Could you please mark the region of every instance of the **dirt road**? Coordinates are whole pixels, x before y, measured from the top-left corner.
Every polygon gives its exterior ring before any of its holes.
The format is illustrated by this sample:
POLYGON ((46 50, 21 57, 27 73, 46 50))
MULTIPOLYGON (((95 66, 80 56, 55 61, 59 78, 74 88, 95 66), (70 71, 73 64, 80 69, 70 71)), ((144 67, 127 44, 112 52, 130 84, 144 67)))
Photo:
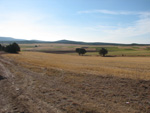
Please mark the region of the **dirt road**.
POLYGON ((0 57, 0 101, 1 99, 0 106, 0 113, 8 113, 6 112, 13 113, 48 113, 48 112, 52 113, 59 112, 52 107, 53 106, 48 106, 48 109, 43 110, 47 106, 38 98, 35 96, 37 95, 33 93, 37 93, 33 91, 35 86, 34 87, 34 83, 36 76, 39 74, 31 72, 30 71, 18 66, 15 64, 14 64, 8 60, 2 58, 4 57, 0 57), (15 73, 20 73, 20 75, 19 75, 15 73))
POLYGON ((109 76, 105 77, 100 75, 95 75, 79 73, 75 73, 53 67, 48 69, 47 68, 33 67, 40 71, 39 72, 31 70, 27 68, 21 66, 21 62, 17 62, 7 58, 0 56, 0 113, 150 113, 150 81, 128 79, 109 76))

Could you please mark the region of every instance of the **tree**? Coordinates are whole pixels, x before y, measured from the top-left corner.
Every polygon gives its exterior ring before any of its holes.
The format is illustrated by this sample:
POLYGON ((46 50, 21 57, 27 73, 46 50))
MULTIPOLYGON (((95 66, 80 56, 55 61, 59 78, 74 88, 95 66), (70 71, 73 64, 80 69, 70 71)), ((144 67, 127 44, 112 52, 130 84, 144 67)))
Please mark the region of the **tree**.
POLYGON ((0 52, 2 49, 2 45, 0 43, 0 52))
MULTIPOLYGON (((76 48, 76 52, 79 53, 80 50, 80 48, 76 48)), ((80 55, 81 54, 79 54, 79 55, 80 55)))
POLYGON ((79 55, 82 54, 82 57, 84 53, 85 55, 86 51, 84 48, 76 48, 76 51, 79 55))
POLYGON ((15 53, 19 52, 20 50, 20 48, 18 44, 14 42, 12 45, 13 51, 15 53))
POLYGON ((99 54, 103 56, 104 58, 105 56, 108 52, 107 49, 103 48, 99 51, 99 54))
POLYGON ((0 44, 0 51, 4 51, 5 49, 5 47, 0 44))
POLYGON ((14 44, 7 45, 5 48, 5 52, 14 53, 18 53, 20 51, 20 47, 19 46, 17 43, 12 43, 14 44))

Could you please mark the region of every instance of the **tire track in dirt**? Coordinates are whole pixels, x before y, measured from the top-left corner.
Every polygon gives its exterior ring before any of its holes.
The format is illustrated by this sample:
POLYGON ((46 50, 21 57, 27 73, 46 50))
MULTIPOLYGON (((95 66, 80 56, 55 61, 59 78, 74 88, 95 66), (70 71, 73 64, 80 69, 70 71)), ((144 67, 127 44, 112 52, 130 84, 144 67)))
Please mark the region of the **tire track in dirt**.
MULTIPOLYGON (((4 91, 0 91, 2 92, 7 93, 9 97, 10 98, 6 98, 5 95, 1 97, 5 102, 8 101, 10 101, 6 103, 12 103, 11 107, 7 108, 7 109, 3 107, 2 109, 1 107, 1 111, 8 112, 17 113, 15 112, 20 112, 18 109, 21 109, 21 112, 27 113, 50 113, 61 113, 61 112, 52 106, 48 106, 38 98, 34 95, 34 87, 33 83, 35 80, 36 77, 33 75, 38 75, 38 73, 34 73, 26 69, 19 66, 18 67, 16 63, 14 64, 13 65, 12 61, 7 59, 7 61, 5 58, 1 57, 0 61, 1 73, 4 77, 6 77, 9 84, 9 86, 7 86, 7 88, 4 86, 0 89, 10 89, 11 87, 11 91, 8 93, 8 90, 4 91), (10 69, 11 71, 11 72, 9 71, 10 69), (12 98, 13 100, 13 101, 11 100, 12 98), (20 106, 15 106, 18 105, 20 106), (34 76, 35 78, 33 78, 34 76)), ((2 83, 6 84, 6 81, 2 83)))
POLYGON ((9 62, 3 60, 1 56, 0 57, 0 76, 4 78, 3 80, 0 80, 0 101, 1 99, 0 106, 0 112, 3 113, 9 112, 12 113, 21 112, 18 108, 18 107, 15 103, 14 104, 12 99, 11 95, 12 97, 15 93, 14 79, 12 78, 14 77, 12 73, 11 75, 11 72, 5 67, 3 63, 5 63, 5 64, 9 62))

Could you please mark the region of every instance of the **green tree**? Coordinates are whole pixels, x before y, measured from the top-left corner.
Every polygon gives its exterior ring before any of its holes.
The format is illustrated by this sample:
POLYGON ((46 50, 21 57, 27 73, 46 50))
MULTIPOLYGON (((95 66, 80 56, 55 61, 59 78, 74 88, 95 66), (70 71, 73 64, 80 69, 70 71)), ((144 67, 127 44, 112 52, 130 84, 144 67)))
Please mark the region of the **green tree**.
POLYGON ((19 46, 17 43, 12 43, 14 44, 7 45, 5 48, 5 52, 14 53, 18 53, 20 51, 20 47, 19 46))
POLYGON ((108 55, 108 53, 107 49, 103 48, 100 50, 99 49, 99 54, 103 56, 104 58, 107 53, 108 55))
POLYGON ((76 51, 80 56, 82 53, 82 57, 84 53, 85 55, 86 51, 84 48, 76 48, 76 51))
POLYGON ((12 45, 13 51, 15 53, 19 52, 20 50, 20 48, 18 44, 14 42, 12 45))
POLYGON ((4 51, 5 50, 5 46, 4 46, 0 44, 0 51, 4 51))
POLYGON ((0 43, 0 51, 2 51, 2 45, 0 43))

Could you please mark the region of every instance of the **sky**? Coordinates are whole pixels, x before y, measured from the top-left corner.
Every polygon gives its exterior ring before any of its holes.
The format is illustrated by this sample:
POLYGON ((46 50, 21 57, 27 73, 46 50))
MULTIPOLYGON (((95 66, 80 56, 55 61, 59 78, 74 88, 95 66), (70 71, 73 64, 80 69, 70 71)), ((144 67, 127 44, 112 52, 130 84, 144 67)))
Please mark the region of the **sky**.
POLYGON ((99 42, 122 43, 141 43, 150 44, 150 0, 0 0, 0 37, 11 37, 21 39, 25 39, 29 40, 33 39, 36 40, 53 41, 65 39, 69 40, 91 42, 99 42))

